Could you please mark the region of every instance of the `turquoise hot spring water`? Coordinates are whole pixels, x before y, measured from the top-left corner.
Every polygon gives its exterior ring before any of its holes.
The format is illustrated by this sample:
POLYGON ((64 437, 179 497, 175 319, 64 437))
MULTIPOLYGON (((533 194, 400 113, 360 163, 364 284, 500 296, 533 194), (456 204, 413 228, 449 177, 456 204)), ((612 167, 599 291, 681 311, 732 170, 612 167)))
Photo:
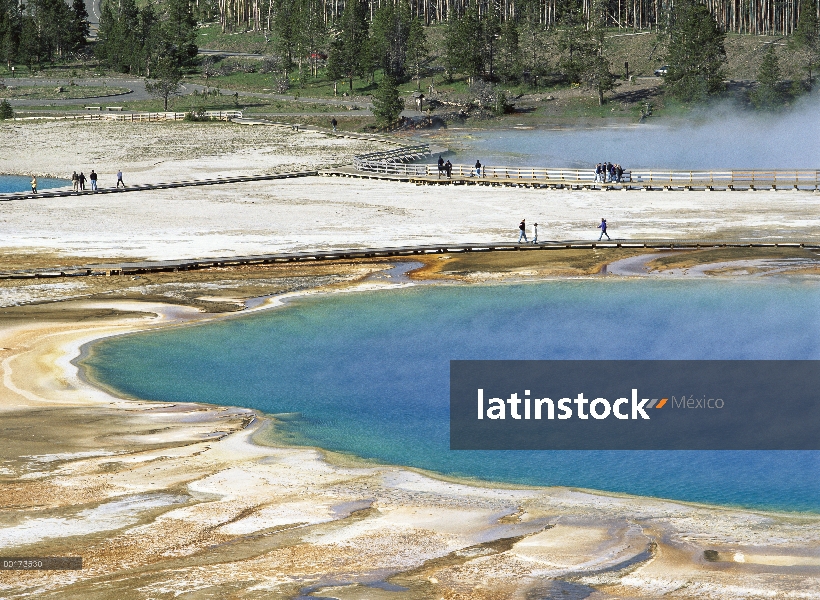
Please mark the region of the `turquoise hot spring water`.
MULTIPOLYGON (((31 191, 31 177, 15 175, 0 175, 0 193, 10 193, 27 192, 31 191)), ((72 185, 70 180, 54 178, 41 178, 37 177, 38 191, 72 185)))
POLYGON ((81 362, 89 376, 121 394, 152 400, 239 405, 281 415, 285 439, 393 464, 409 465, 450 475, 521 484, 571 486, 648 496, 773 510, 820 511, 820 452, 760 451, 608 451, 449 451, 449 360, 464 359, 820 359, 820 281, 781 278, 761 280, 561 280, 521 284, 420 286, 380 291, 328 294, 295 299, 279 308, 205 324, 115 337, 94 344, 81 362))

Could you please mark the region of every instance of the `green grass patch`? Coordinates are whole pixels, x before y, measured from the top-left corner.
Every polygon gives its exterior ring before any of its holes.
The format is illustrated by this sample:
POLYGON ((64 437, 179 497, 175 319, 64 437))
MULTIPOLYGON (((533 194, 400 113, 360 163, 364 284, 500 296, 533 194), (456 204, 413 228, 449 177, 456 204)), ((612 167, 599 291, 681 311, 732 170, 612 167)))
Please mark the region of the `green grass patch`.
POLYGON ((230 32, 222 33, 220 24, 206 24, 200 26, 197 32, 197 45, 202 48, 224 51, 263 54, 273 51, 273 42, 266 40, 263 32, 230 32))
MULTIPOLYGON (((273 74, 236 72, 226 75, 211 77, 207 80, 200 74, 193 74, 185 80, 216 89, 228 89, 248 92, 275 93, 274 80, 278 75, 273 74)), ((320 98, 334 98, 333 82, 325 77, 322 70, 318 78, 307 77, 300 82, 298 71, 290 74, 290 89, 282 95, 320 98)), ((370 94, 378 87, 365 78, 355 78, 353 84, 353 91, 349 89, 348 81, 338 81, 336 97, 343 99, 346 94, 351 97, 358 97, 370 94)))
MULTIPOLYGON (((13 64, 15 70, 13 75, 6 62, 0 63, 0 78, 6 79, 6 84, 12 84, 16 78, 27 78, 35 75, 53 78, 82 79, 100 77, 100 69, 96 60, 85 61, 73 60, 58 63, 46 64, 39 68, 35 65, 30 71, 27 66, 20 64, 13 64)), ((122 74, 112 74, 123 76, 122 74)))
MULTIPOLYGON (((333 105, 290 100, 277 100, 259 99, 239 96, 238 101, 233 95, 207 96, 190 94, 169 99, 168 112, 195 112, 201 110, 241 110, 250 114, 267 113, 274 113, 299 115, 307 113, 319 115, 344 111, 346 108, 333 105)), ((161 100, 153 100, 129 101, 117 102, 117 106, 122 106, 126 111, 143 112, 161 112, 165 110, 161 100)), ((53 105, 44 104, 38 106, 20 107, 17 112, 40 109, 54 109, 53 105)), ((62 105, 59 107, 68 110, 82 110, 86 104, 79 104, 73 105, 62 105)), ((329 118, 325 117, 323 121, 326 125, 329 118)))
POLYGON ((228 89, 249 92, 258 92, 273 93, 273 81, 274 75, 258 73, 233 73, 229 75, 222 75, 206 79, 200 73, 193 73, 186 77, 185 81, 207 86, 213 89, 228 89))
POLYGON ((640 108, 633 106, 624 107, 622 104, 613 102, 606 102, 602 105, 598 104, 597 97, 593 97, 591 91, 589 96, 569 98, 563 102, 558 114, 563 117, 568 118, 581 118, 586 119, 620 117, 628 116, 637 118, 640 117, 640 108))

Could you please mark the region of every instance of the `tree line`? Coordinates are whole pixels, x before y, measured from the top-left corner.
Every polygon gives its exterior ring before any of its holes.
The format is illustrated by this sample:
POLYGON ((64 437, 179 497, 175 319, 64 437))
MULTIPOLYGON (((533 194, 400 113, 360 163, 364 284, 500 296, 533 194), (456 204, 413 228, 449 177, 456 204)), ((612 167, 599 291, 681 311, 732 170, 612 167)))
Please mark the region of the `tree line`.
POLYGON ((196 21, 191 0, 168 0, 161 5, 145 3, 138 7, 135 0, 104 0, 101 7, 100 24, 97 42, 94 50, 97 57, 103 64, 116 71, 141 76, 151 77, 158 68, 171 68, 178 69, 193 64, 198 52, 196 41, 196 21))
MULTIPOLYGON (((555 28, 542 24, 540 0, 450 0, 444 5, 450 16, 440 28, 444 40, 433 52, 427 38, 426 18, 416 0, 340 0, 269 0, 266 6, 247 0, 241 11, 255 14, 271 32, 277 70, 285 81, 297 70, 299 78, 318 75, 319 67, 326 67, 326 76, 353 89, 354 78, 365 77, 372 83, 380 70, 393 84, 414 79, 419 87, 434 59, 450 80, 461 73, 472 82, 538 82, 539 77, 559 78, 594 90, 601 104, 616 82, 608 55, 608 36, 613 24, 613 0, 562 0, 556 5, 555 28), (333 18, 327 18, 331 5, 333 18), (557 49, 558 57, 548 55, 557 49)), ((166 0, 161 4, 139 3, 134 0, 104 0, 95 52, 101 63, 112 70, 169 82, 166 89, 175 90, 183 67, 193 65, 197 54, 196 38, 197 16, 209 11, 206 0, 166 0)), ((659 37, 668 47, 667 91, 685 101, 696 101, 718 93, 723 89, 726 29, 716 11, 716 0, 675 0, 658 26, 659 37)), ((84 48, 89 30, 83 0, 32 0, 24 5, 15 0, 0 0, 0 42, 4 60, 40 65, 84 48)), ((810 87, 820 59, 820 31, 816 0, 799 0, 787 45, 807 73, 806 87, 810 87)), ((769 82, 780 71, 773 53, 768 53, 761 77, 769 82)), ((655 0, 656 11, 666 10, 666 0, 655 0)), ((627 0, 617 3, 621 10, 627 0)))
POLYGON ((24 3, 14 0, 0 0, 0 56, 10 69, 12 63, 26 64, 30 68, 65 58, 84 49, 89 32, 88 15, 83 0, 74 0, 70 6, 65 0, 30 0, 24 3))
MULTIPOLYGON (((563 24, 579 12, 588 19, 592 16, 594 4, 596 11, 600 9, 606 26, 636 31, 657 29, 668 25, 673 12, 675 0, 534 0, 408 0, 408 8, 411 17, 421 19, 425 25, 450 22, 455 18, 460 18, 476 5, 480 15, 496 15, 502 22, 511 20, 550 27, 563 24)), ((802 0, 704 0, 707 6, 723 31, 761 35, 792 35, 803 10, 812 10, 820 18, 820 0, 812 0, 805 8, 802 0)), ((249 0, 201 0, 197 4, 203 16, 218 17, 223 31, 272 31, 275 20, 282 12, 290 13, 293 4, 304 3, 310 4, 310 11, 327 26, 331 26, 340 20, 348 3, 361 0, 249 0)), ((370 20, 387 0, 366 0, 364 10, 370 20)))
MULTIPOLYGON (((240 14, 255 14, 254 20, 245 22, 245 27, 269 29, 276 52, 282 56, 285 75, 296 69, 301 76, 308 70, 315 76, 327 52, 329 78, 346 82, 351 90, 353 78, 365 76, 373 81, 373 75, 379 68, 399 82, 411 76, 420 83, 422 73, 430 60, 425 24, 441 20, 444 33, 443 47, 436 48, 437 61, 449 77, 461 72, 470 78, 504 82, 528 79, 537 83, 540 78, 555 75, 549 51, 556 39, 560 57, 557 70, 563 80, 593 87, 600 97, 615 84, 609 65, 605 32, 617 27, 637 29, 652 28, 674 47, 676 40, 709 33, 716 41, 691 50, 693 55, 702 56, 707 48, 724 63, 723 35, 728 31, 788 33, 790 50, 796 53, 808 73, 816 68, 818 49, 816 26, 820 13, 820 0, 650 0, 438 0, 434 3, 410 0, 269 0, 265 6, 246 0, 232 9, 231 0, 219 0, 219 12, 233 16, 222 25, 241 26, 240 14), (683 26, 694 19, 699 25, 683 26)), ((667 78, 680 97, 689 98, 696 94, 677 82, 679 72, 674 69, 667 78)), ((707 79, 715 82, 722 74, 711 59, 699 67, 711 71, 707 79)), ((703 85, 703 78, 686 84, 714 94, 716 84, 703 85)))

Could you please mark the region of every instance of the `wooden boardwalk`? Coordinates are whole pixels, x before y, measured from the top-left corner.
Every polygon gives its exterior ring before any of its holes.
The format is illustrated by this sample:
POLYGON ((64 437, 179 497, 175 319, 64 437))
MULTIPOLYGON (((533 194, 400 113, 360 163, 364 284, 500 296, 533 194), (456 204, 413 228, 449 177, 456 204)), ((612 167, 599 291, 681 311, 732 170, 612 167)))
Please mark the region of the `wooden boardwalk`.
POLYGON ((132 185, 122 188, 100 188, 95 191, 91 190, 77 191, 68 190, 50 191, 43 191, 35 194, 30 192, 4 194, 0 194, 0 201, 9 201, 42 198, 52 198, 82 196, 131 192, 201 186, 243 183, 247 182, 277 180, 318 175, 318 171, 301 171, 276 174, 228 177, 208 179, 169 182, 153 184, 132 185))
POLYGON ((470 176, 468 169, 460 169, 465 175, 454 174, 451 178, 437 175, 436 165, 392 165, 384 172, 360 170, 354 167, 346 167, 319 171, 321 176, 344 177, 411 183, 417 185, 438 185, 508 187, 554 190, 591 190, 606 191, 615 190, 628 191, 635 190, 650 191, 659 190, 710 191, 721 190, 732 191, 783 190, 820 191, 820 171, 763 171, 725 172, 651 171, 626 173, 631 178, 620 183, 603 183, 594 181, 594 175, 579 170, 544 169, 492 168, 494 175, 470 176), (421 169, 415 174, 412 167, 424 167, 432 173, 426 173, 421 169))
POLYGON ((451 177, 442 176, 436 164, 414 162, 434 154, 443 153, 443 149, 432 148, 425 143, 391 150, 354 156, 353 167, 324 171, 323 175, 377 179, 414 183, 418 185, 474 185, 535 188, 542 189, 633 190, 701 190, 712 191, 716 189, 735 190, 786 189, 820 191, 820 170, 792 169, 762 170, 656 170, 637 169, 624 171, 620 182, 597 182, 593 167, 585 169, 545 168, 522 166, 482 166, 480 174, 475 172, 473 165, 451 164, 451 177))
POLYGON ((540 242, 536 244, 497 243, 447 244, 370 248, 356 248, 276 253, 256 255, 158 261, 147 261, 81 265, 0 272, 0 279, 43 279, 73 277, 135 275, 148 273, 175 272, 250 265, 267 265, 292 262, 310 262, 314 261, 406 257, 434 254, 480 252, 522 252, 591 249, 638 248, 665 250, 680 250, 706 248, 803 248, 820 251, 820 238, 812 240, 803 239, 614 239, 610 241, 558 240, 540 242))

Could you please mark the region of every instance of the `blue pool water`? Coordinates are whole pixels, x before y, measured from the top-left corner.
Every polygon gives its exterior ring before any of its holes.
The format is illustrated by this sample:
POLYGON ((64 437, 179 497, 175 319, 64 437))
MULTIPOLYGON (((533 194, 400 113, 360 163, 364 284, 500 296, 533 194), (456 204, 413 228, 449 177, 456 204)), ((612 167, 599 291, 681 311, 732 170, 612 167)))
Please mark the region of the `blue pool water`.
MULTIPOLYGON (((25 192, 31 190, 31 177, 14 175, 0 175, 0 193, 8 193, 25 192)), ((72 184, 69 180, 54 178, 37 178, 38 190, 42 190, 67 186, 72 184)))
POLYGON ((803 281, 730 282, 572 280, 496 286, 426 286, 400 290, 329 295, 296 300, 286 307, 210 324, 112 338, 95 345, 83 363, 93 377, 127 395, 163 401, 198 401, 253 407, 271 413, 289 413, 283 425, 293 441, 453 475, 537 485, 565 485, 686 500, 785 510, 820 510, 820 452, 676 452, 500 451, 450 451, 448 445, 449 359, 820 359, 820 283, 803 281))

